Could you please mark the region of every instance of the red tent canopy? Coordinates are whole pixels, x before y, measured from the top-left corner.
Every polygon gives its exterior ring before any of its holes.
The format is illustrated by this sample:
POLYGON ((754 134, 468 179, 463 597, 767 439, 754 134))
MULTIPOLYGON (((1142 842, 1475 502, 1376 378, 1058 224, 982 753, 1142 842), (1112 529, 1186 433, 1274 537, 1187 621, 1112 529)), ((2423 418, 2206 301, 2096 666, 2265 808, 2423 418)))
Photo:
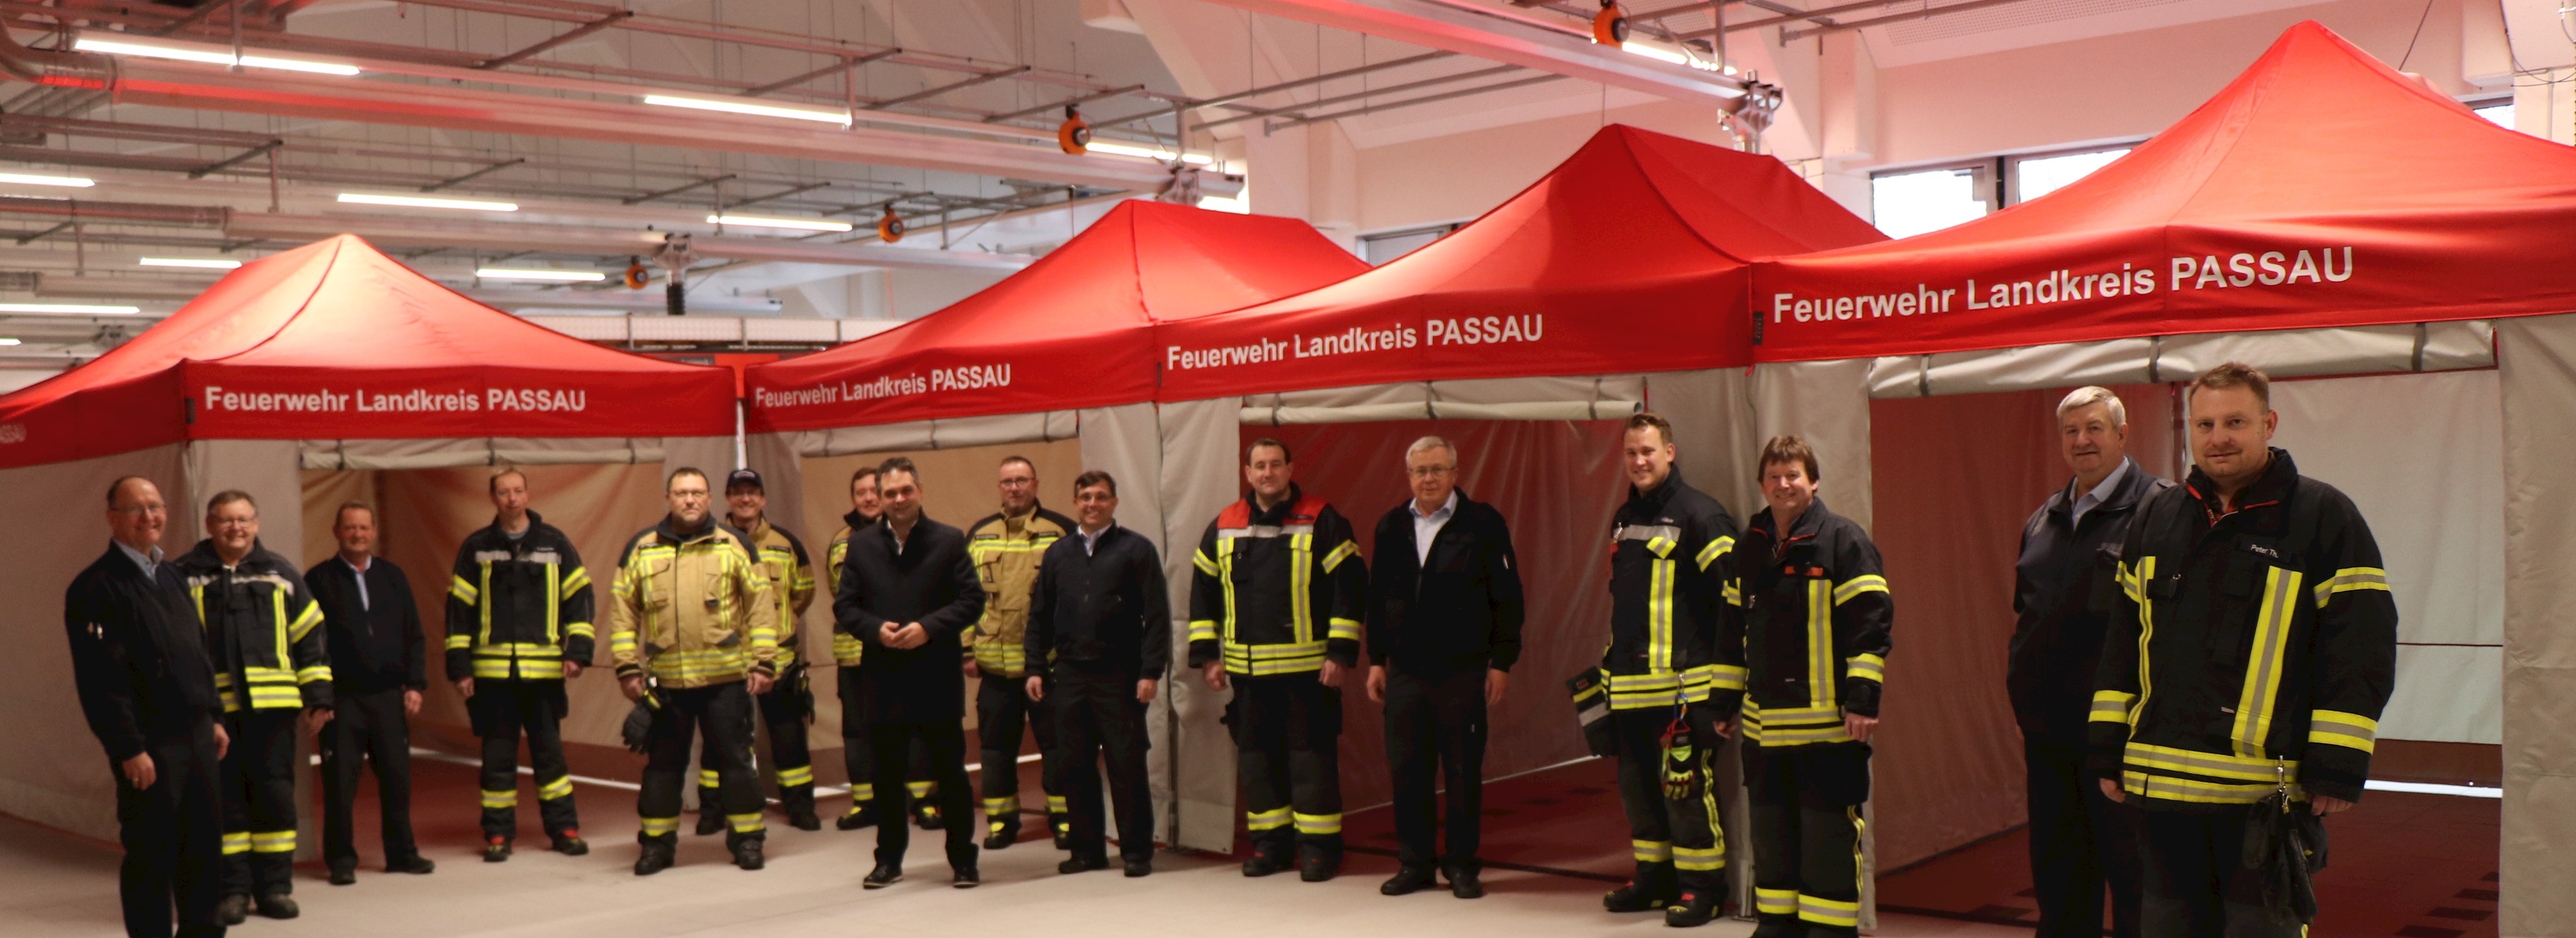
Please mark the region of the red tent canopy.
POLYGON ((1751 361, 1742 299, 1748 259, 1882 241, 1884 237, 1775 160, 1618 125, 1602 130, 1549 174, 1468 226, 1395 261, 1331 286, 1257 307, 1163 326, 1164 400, 1416 380, 1521 377, 1741 366, 1751 361))
POLYGON ((728 436, 733 430, 733 384, 725 369, 664 362, 591 345, 472 301, 410 270, 355 236, 342 235, 245 264, 164 321, 92 362, 0 399, 0 466, 21 466, 92 457, 194 439, 368 439, 728 436))
POLYGON ((748 369, 748 426, 753 432, 822 429, 921 419, 1033 412, 1136 403, 1152 399, 1156 377, 1150 330, 1154 322, 1236 308, 1332 283, 1367 267, 1297 219, 1229 214, 1148 201, 1126 201, 1041 260, 990 288, 913 322, 830 350, 748 369))
POLYGON ((1929 353, 2157 335, 2401 323, 2565 312, 2576 308, 2576 264, 2568 264, 2567 233, 2576 229, 2576 150, 2499 127, 2367 55, 2313 21, 2293 26, 2247 71, 2205 105, 2121 159, 2047 196, 1955 227, 1896 242, 1764 262, 1752 276, 1760 360, 1780 361, 1929 353))

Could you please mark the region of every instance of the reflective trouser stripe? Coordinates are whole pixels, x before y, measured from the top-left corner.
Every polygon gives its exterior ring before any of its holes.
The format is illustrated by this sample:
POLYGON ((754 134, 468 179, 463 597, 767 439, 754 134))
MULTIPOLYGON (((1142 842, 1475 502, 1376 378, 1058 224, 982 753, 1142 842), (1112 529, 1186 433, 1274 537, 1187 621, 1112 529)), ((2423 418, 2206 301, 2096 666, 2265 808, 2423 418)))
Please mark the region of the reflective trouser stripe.
POLYGON ((1709 871, 1722 870, 1727 866, 1724 847, 1693 848, 1675 845, 1671 848, 1672 856, 1677 869, 1685 871, 1709 871))
POLYGON ((1275 810, 1259 812, 1246 812, 1247 829, 1255 831, 1272 830, 1288 826, 1291 822, 1292 809, 1284 807, 1275 810))
POLYGON ((280 831, 259 832, 255 831, 248 834, 251 851, 255 853, 291 853, 296 850, 297 832, 294 828, 280 831))
POLYGON ((721 788, 721 777, 718 770, 710 769, 701 769, 699 773, 699 783, 701 788, 721 788))
POLYGON ((1047 811, 1051 814, 1060 814, 1069 812, 1068 803, 1064 795, 1046 795, 1047 811))
POLYGON ((674 834, 679 826, 679 821, 678 817, 660 818, 646 817, 641 819, 641 827, 640 832, 645 836, 660 836, 674 834))
POLYGON ((1632 839, 1632 857, 1639 862, 1654 863, 1669 862, 1673 860, 1674 854, 1672 846, 1669 842, 1632 839))
POLYGON ((564 776, 553 781, 541 784, 538 789, 538 794, 541 801, 557 800, 571 796, 573 792, 573 784, 570 776, 564 776))
POLYGON ((789 768, 780 768, 777 773, 778 784, 783 787, 809 786, 814 784, 813 768, 809 765, 789 768))
POLYGON ((1017 795, 1012 795, 983 799, 983 808, 987 818, 989 830, 998 832, 1016 822, 1016 816, 1021 810, 1017 795))
POLYGON ((251 849, 251 835, 246 832, 229 832, 222 835, 222 853, 227 855, 248 853, 251 849))
POLYGON ((932 790, 932 783, 928 781, 909 781, 905 785, 910 796, 915 799, 926 798, 932 790))
POLYGON ((514 808, 517 801, 517 791, 513 789, 499 791, 487 790, 481 791, 481 806, 486 809, 494 810, 514 808))
POLYGON ((849 813, 856 814, 863 810, 866 805, 874 800, 875 794, 872 783, 856 783, 851 786, 852 802, 849 813))
POLYGON ((1835 927, 1857 927, 1859 906, 1857 902, 1829 899, 1800 893, 1797 897, 1799 919, 1806 922, 1835 927))
POLYGON ((1798 910, 1798 893, 1794 890, 1761 888, 1757 887, 1755 891, 1756 909, 1759 914, 1786 915, 1795 914, 1798 910))
POLYGON ((1342 829, 1342 815, 1339 813, 1315 815, 1294 812, 1293 817, 1297 832, 1304 835, 1319 835, 1339 834, 1342 829))
POLYGON ((730 814, 726 816, 731 829, 738 833, 751 833, 765 831, 765 825, 762 814, 757 812, 742 814, 730 814))

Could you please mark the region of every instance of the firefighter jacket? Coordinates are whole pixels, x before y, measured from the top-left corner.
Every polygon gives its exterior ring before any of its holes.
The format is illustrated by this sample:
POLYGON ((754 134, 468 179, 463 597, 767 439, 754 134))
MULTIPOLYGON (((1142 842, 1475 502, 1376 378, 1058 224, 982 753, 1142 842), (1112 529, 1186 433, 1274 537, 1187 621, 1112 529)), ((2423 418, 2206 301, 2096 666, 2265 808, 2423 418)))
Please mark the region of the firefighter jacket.
POLYGON ((2214 482, 2195 469, 2185 486, 2151 495, 2130 525, 2120 570, 2122 591, 2105 642, 2088 726, 2089 767, 2157 809, 2254 803, 2283 785, 2348 801, 2360 799, 2381 710, 2391 694, 2396 650, 2396 610, 2373 536, 2351 499, 2329 485, 2302 477, 2287 452, 2273 448, 2270 467, 2240 495, 2235 511, 2222 509, 2214 482))
POLYGON ((763 516, 750 529, 732 528, 768 579, 771 599, 775 603, 778 629, 776 665, 782 671, 800 661, 803 642, 801 626, 802 617, 811 604, 815 591, 815 584, 810 571, 810 559, 801 541, 763 516))
POLYGON ((478 680, 562 680, 565 660, 586 664, 592 660, 595 642, 594 605, 590 578, 569 537, 530 510, 527 529, 516 540, 507 535, 497 521, 469 535, 460 546, 449 585, 446 616, 445 669, 450 681, 470 676, 478 680))
POLYGON ((1720 714, 1733 714, 1744 685, 1739 618, 1730 588, 1731 554, 1737 547, 1738 524, 1720 502, 1688 485, 1676 466, 1663 484, 1648 493, 1633 488, 1613 519, 1610 588, 1613 603, 1610 640, 1603 659, 1614 711, 1707 702, 1720 714))
POLYGON ((1347 668, 1357 665, 1368 580, 1350 523, 1322 499, 1308 496, 1292 484, 1287 498, 1270 510, 1259 509, 1252 494, 1226 507, 1210 525, 1193 556, 1189 664, 1195 669, 1220 659, 1229 674, 1264 676, 1319 671, 1327 659, 1347 668))
POLYGON ((1768 508, 1755 516, 1739 549, 1739 592, 1746 607, 1743 652, 1749 669, 1742 719, 1745 741, 1771 748, 1853 742, 1844 725, 1845 715, 1878 716, 1885 660, 1891 648, 1892 601, 1878 551, 1857 523, 1831 512, 1822 499, 1815 499, 1784 533, 1768 508))
MULTIPOLYGON (((854 509, 843 516, 844 524, 832 537, 827 546, 824 590, 837 596, 840 578, 853 530, 863 530, 880 522, 881 517, 864 515, 854 509)), ((831 654, 837 667, 855 667, 863 660, 865 644, 859 637, 836 628, 831 635, 831 654)))
POLYGON ((710 517, 696 533, 679 534, 668 517, 630 539, 614 582, 611 615, 611 652, 620 679, 649 675, 660 687, 684 689, 738 682, 754 671, 775 675, 778 603, 770 596, 770 582, 732 531, 710 517))
POLYGON ((322 623, 325 615, 301 576, 287 560, 256 542, 241 561, 227 569, 210 540, 205 540, 174 561, 206 632, 215 665, 214 682, 224 712, 332 707, 332 676, 322 623))
POLYGON ((986 596, 981 617, 967 635, 979 670, 989 675, 1017 678, 1027 674, 1024 656, 1025 630, 1043 554, 1049 546, 1077 529, 1075 521, 1034 504, 1029 512, 1015 516, 998 513, 983 518, 967 529, 968 550, 986 596))

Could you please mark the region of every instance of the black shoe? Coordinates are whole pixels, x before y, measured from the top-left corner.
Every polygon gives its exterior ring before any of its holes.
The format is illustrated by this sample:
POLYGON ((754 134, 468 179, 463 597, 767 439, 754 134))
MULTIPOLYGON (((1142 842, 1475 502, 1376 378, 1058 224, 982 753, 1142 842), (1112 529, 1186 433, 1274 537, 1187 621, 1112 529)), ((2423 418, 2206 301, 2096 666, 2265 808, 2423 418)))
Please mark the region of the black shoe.
POLYGON ((874 826, 877 822, 876 812, 872 804, 845 813, 836 819, 835 824, 836 829, 842 831, 852 831, 874 826))
POLYGON ((1062 850, 1068 849, 1069 843, 1069 817, 1061 814, 1049 814, 1048 819, 1048 826, 1055 849, 1062 850))
POLYGON ((1257 851, 1242 864, 1242 874, 1247 877, 1264 877, 1281 871, 1286 865, 1282 857, 1257 851))
POLYGON ((1299 860, 1300 879, 1304 882, 1322 882, 1331 880, 1338 873, 1342 859, 1339 853, 1318 851, 1302 855, 1299 860))
POLYGON ((1665 925, 1672 927, 1697 927, 1707 924, 1715 918, 1719 908, 1720 898, 1715 892, 1685 891, 1680 894, 1677 900, 1665 908, 1665 925))
POLYGON ((1465 899, 1473 899, 1482 898, 1485 893, 1480 881, 1479 871, 1474 868, 1460 868, 1449 871, 1448 878, 1451 891, 1456 898, 1465 899))
POLYGON ((256 900, 256 912, 263 917, 281 920, 294 919, 300 915, 300 908, 288 893, 282 891, 260 894, 256 900))
POLYGON ((511 841, 506 838, 494 836, 488 838, 483 851, 483 860, 487 863, 496 863, 503 862, 509 859, 512 853, 511 841))
POLYGON ((1150 859, 1129 859, 1124 861, 1124 875, 1128 878, 1139 878, 1151 875, 1153 868, 1150 859))
POLYGON ((698 819, 695 826, 694 833, 699 836, 706 836, 722 833, 726 828, 726 821, 719 810, 702 802, 698 819))
POLYGON ((401 860, 389 861, 384 870, 389 873, 403 873, 419 875, 429 874, 435 870, 434 862, 415 854, 401 860))
POLYGON ((821 823, 815 812, 808 810, 800 812, 791 812, 788 817, 788 822, 792 827, 804 831, 820 831, 821 823))
POLYGON ((980 878, 979 871, 974 867, 968 867, 954 871, 952 879, 952 888, 965 889, 974 888, 980 884, 980 878))
POLYGON ((733 844, 731 850, 735 865, 746 871, 755 871, 764 868, 763 841, 758 839, 745 839, 733 844))
POLYGON ((552 838, 551 850, 567 856, 583 856, 589 852, 589 846, 576 830, 566 830, 552 838))
POLYGON ((1649 912, 1663 908, 1671 901, 1662 891, 1643 887, 1632 881, 1606 894, 1602 900, 1606 910, 1615 913, 1649 912))
POLYGON ((925 804, 914 810, 916 824, 921 829, 927 831, 939 831, 944 829, 945 822, 936 806, 925 804))
POLYGON ((866 889, 880 889, 902 880, 903 872, 899 865, 880 862, 863 880, 861 885, 866 889))
POLYGON ((247 894, 231 894, 225 896, 220 900, 217 910, 219 921, 226 926, 242 925, 248 917, 251 900, 247 894))
POLYGON ((633 867, 636 876, 649 876, 669 868, 675 864, 675 844, 658 841, 649 841, 642 844, 641 854, 633 867))
POLYGON ((334 886, 355 884, 357 878, 355 872, 354 863, 348 864, 334 864, 330 866, 328 873, 328 882, 334 886))
POLYGON ((1075 856, 1060 862, 1057 868, 1061 874, 1071 874, 1106 869, 1109 864, 1105 857, 1089 857, 1075 856))
POLYGON ((1431 868, 1416 866, 1402 866, 1394 876, 1382 884, 1379 891, 1384 896, 1398 896, 1411 894, 1435 883, 1435 877, 1431 868))

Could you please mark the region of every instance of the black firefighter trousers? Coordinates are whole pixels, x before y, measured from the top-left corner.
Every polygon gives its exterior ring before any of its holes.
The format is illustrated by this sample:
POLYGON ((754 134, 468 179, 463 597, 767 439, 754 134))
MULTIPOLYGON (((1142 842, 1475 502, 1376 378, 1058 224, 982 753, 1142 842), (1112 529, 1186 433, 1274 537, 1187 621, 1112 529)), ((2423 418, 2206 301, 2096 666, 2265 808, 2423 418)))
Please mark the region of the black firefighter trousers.
POLYGON ((1016 833, 1020 826, 1019 774, 1017 764, 1024 724, 1034 734, 1041 761, 1041 786, 1046 796, 1046 813, 1051 836, 1061 839, 1067 831, 1065 792, 1058 776, 1058 725, 1052 700, 1031 701, 1026 694, 1026 677, 1008 677, 987 673, 981 682, 976 697, 983 805, 989 833, 1016 833))
POLYGON ((692 735, 699 736, 707 750, 717 754, 722 810, 728 823, 727 845, 765 839, 764 800, 753 770, 751 752, 752 700, 744 683, 737 681, 705 687, 656 689, 661 705, 655 712, 648 737, 647 760, 638 801, 639 842, 676 846, 682 789, 690 761, 692 735))
MULTIPOLYGON (((814 776, 808 739, 806 717, 802 710, 803 694, 783 678, 766 693, 752 697, 761 723, 767 728, 770 737, 771 769, 775 772, 782 809, 791 818, 815 813, 814 776)), ((702 806, 721 802, 722 772, 714 751, 701 748, 699 760, 699 802, 702 806)), ((759 774, 755 761, 754 776, 759 774)))
POLYGON ((1238 749, 1238 775, 1249 831, 1256 853, 1285 860, 1292 842, 1301 856, 1312 855, 1338 861, 1343 849, 1341 800, 1338 778, 1338 740, 1342 727, 1342 691, 1320 683, 1316 671, 1264 676, 1231 675, 1233 691, 1225 718, 1238 749))
POLYGON ((1748 742, 1743 750, 1753 829, 1756 909, 1763 935, 1779 932, 1815 936, 1857 935, 1862 874, 1861 839, 1866 829, 1861 810, 1869 794, 1869 746, 1858 742, 1817 743, 1789 746, 1766 746, 1748 742))
POLYGON ((1722 740, 1715 732, 1713 717, 1702 707, 1687 707, 1687 731, 1675 740, 1690 749, 1682 764, 1693 776, 1688 797, 1668 797, 1663 781, 1668 766, 1662 739, 1675 720, 1675 707, 1657 707, 1613 710, 1611 717, 1621 799, 1631 830, 1636 885, 1670 901, 1682 893, 1724 894, 1726 857, 1721 807, 1713 790, 1713 768, 1722 740))
POLYGON ((221 761, 224 831, 222 843, 224 895, 291 894, 291 868, 297 844, 294 766, 300 709, 257 709, 227 713, 231 745, 221 761))
POLYGON ((521 737, 525 737, 539 797, 539 809, 544 831, 551 838, 560 838, 579 828, 573 788, 559 727, 567 703, 562 680, 477 679, 468 706, 474 730, 481 742, 481 829, 486 838, 516 839, 518 791, 517 759, 521 737))

